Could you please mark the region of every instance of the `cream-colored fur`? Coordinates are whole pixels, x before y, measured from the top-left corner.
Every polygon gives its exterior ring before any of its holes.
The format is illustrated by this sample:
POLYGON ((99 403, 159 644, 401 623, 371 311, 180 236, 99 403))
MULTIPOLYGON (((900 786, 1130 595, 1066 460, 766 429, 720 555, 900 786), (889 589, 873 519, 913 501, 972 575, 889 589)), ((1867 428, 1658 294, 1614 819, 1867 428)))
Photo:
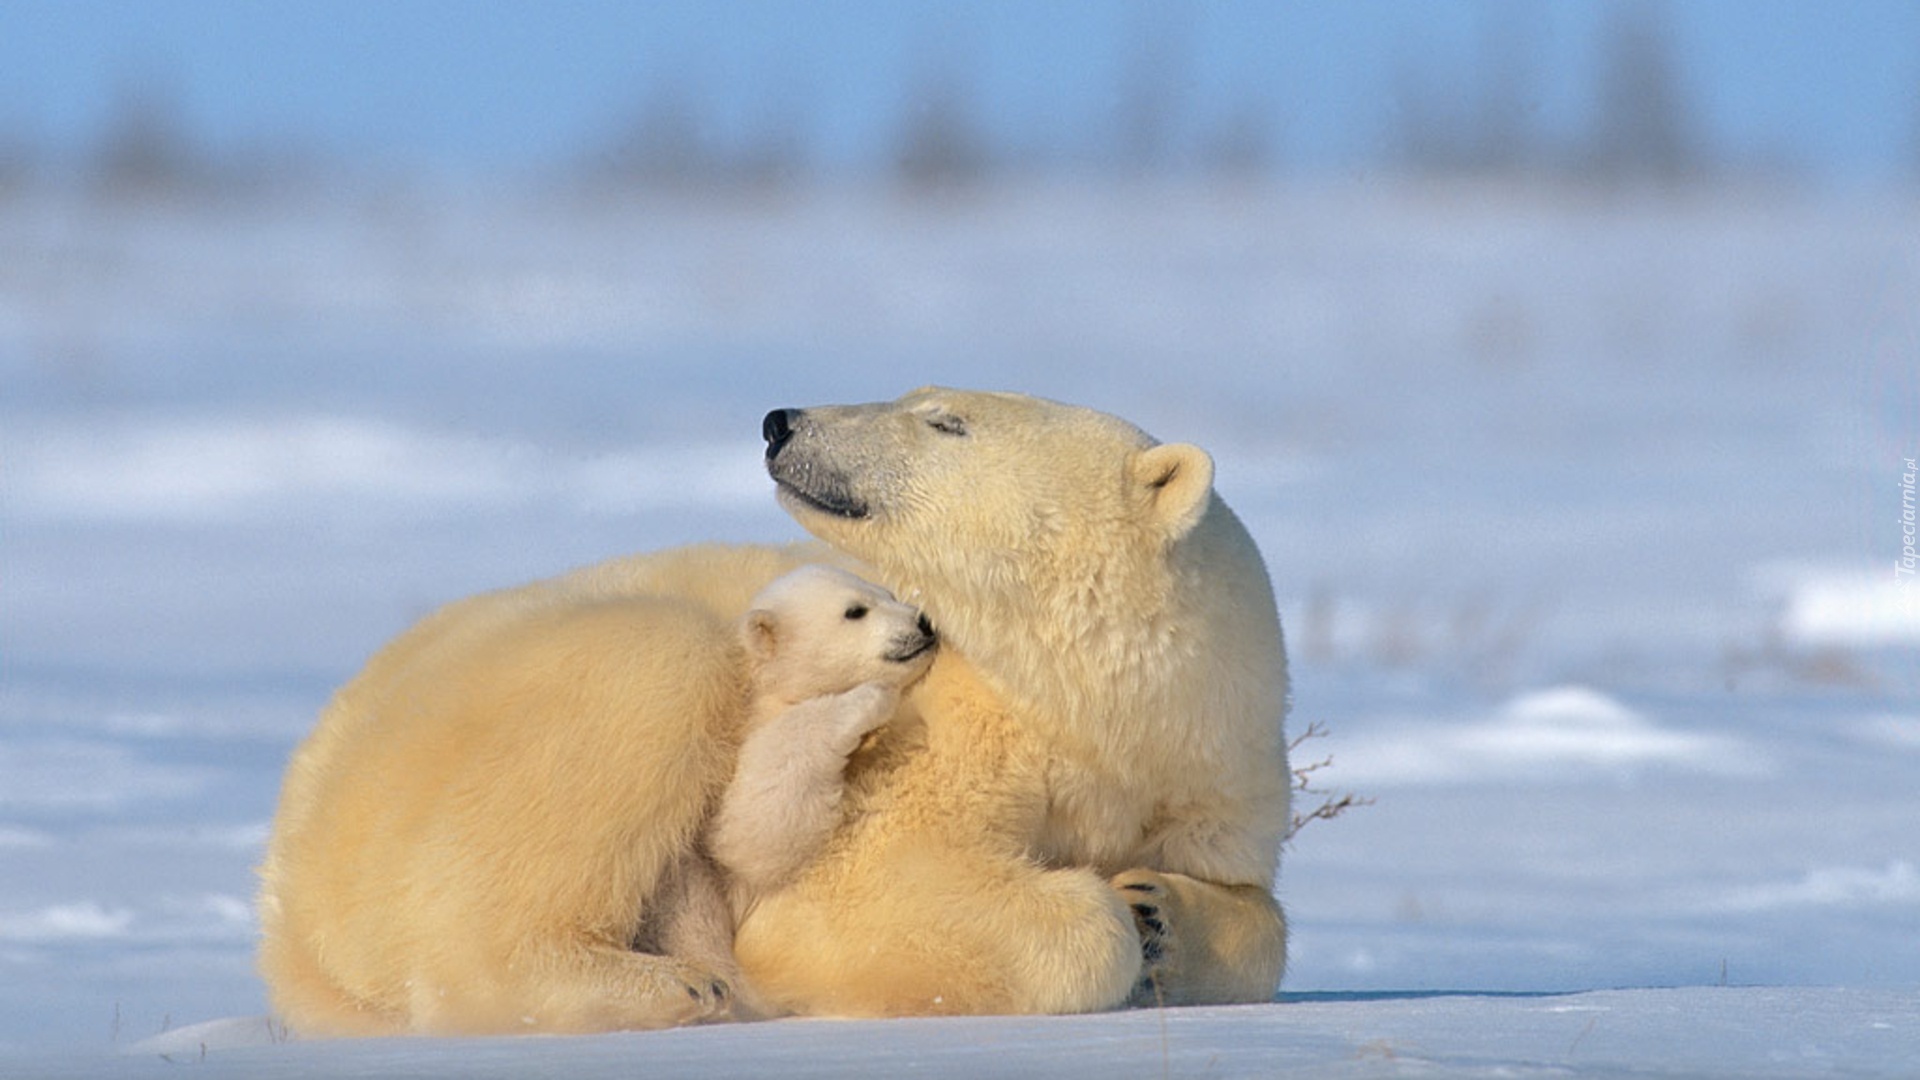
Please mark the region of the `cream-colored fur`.
POLYGON ((795 519, 928 613, 943 635, 942 656, 875 749, 853 759, 851 823, 792 886, 768 896, 737 930, 736 956, 764 1001, 793 1011, 862 1014, 1084 1010, 1136 1000, 1175 1003, 1268 1000, 1284 969, 1285 922, 1271 892, 1289 812, 1290 782, 1281 723, 1288 693, 1284 650, 1266 571, 1246 531, 1212 490, 1212 459, 1192 445, 1162 445, 1107 414, 1024 397, 928 389, 882 405, 814 409, 768 417, 769 469, 795 519))
POLYGON ((337 696, 291 765, 264 870, 262 963, 277 1009, 302 1034, 596 1030, 684 1023, 718 1013, 726 1004, 720 972, 632 950, 645 918, 640 900, 653 895, 692 844, 730 759, 747 693, 729 627, 686 601, 649 598, 546 603, 531 593, 460 604, 401 640, 337 696))
MULTIPOLYGON (((262 963, 277 1008, 300 1030, 471 1030, 518 1022, 482 991, 413 1015, 407 1005, 475 972, 474 950, 454 940, 464 918, 518 947, 486 954, 541 957, 534 971, 567 971, 571 1008, 529 1014, 548 1029, 678 1022, 714 1012, 686 963, 605 951, 646 924, 632 909, 665 888, 720 785, 740 732, 723 720, 748 691, 721 655, 737 648, 724 634, 759 588, 801 563, 837 557, 928 612, 944 643, 930 671, 846 765, 844 820, 810 861, 761 896, 736 929, 735 955, 757 1000, 777 1011, 851 1015, 1085 1011, 1136 1001, 1223 1002, 1269 999, 1285 965, 1285 922, 1270 892, 1288 816, 1285 653, 1265 571, 1252 540, 1212 489, 1212 460, 1195 446, 1161 445, 1112 416, 1031 398, 928 389, 882 405, 815 409, 769 418, 769 468, 792 515, 834 551, 704 547, 623 559, 539 585, 453 604, 389 646, 336 698, 291 767, 265 868, 262 963), (541 789, 514 747, 472 751, 560 721, 618 734, 555 747, 547 778, 608 794, 602 808, 577 800, 540 820, 629 845, 539 854, 508 810, 541 789), (450 833, 515 854, 511 876, 414 858, 392 830, 450 833), (440 779, 452 759, 474 762, 494 802, 440 779), (605 919, 555 923, 558 896, 605 919), (588 872, 610 860, 620 875, 588 872)), ((480 964, 473 986, 500 986, 503 973, 480 964)))
MULTIPOLYGON (((303 1035, 593 1029, 664 1026, 727 1013, 739 978, 731 954, 734 911, 802 866, 838 821, 845 759, 865 734, 892 718, 901 688, 925 672, 934 652, 919 612, 873 584, 829 565, 803 565, 763 588, 730 631, 716 617, 737 601, 737 590, 704 607, 685 597, 626 595, 633 577, 613 566, 452 605, 391 645, 334 702, 290 769, 264 875, 262 961, 279 1009, 303 1035), (724 781, 717 816, 707 809, 724 781)), ((667 553, 660 560, 781 567, 789 560, 744 548, 667 553)))
POLYGON ((790 549, 701 547, 606 563, 559 579, 461 600, 433 614, 380 651, 331 701, 289 765, 262 875, 260 965, 276 1010, 301 1035, 600 1030, 685 1023, 724 1013, 732 956, 707 947, 720 930, 665 918, 674 911, 726 909, 710 878, 684 863, 729 775, 749 701, 745 659, 735 629, 761 585, 822 553, 790 549))

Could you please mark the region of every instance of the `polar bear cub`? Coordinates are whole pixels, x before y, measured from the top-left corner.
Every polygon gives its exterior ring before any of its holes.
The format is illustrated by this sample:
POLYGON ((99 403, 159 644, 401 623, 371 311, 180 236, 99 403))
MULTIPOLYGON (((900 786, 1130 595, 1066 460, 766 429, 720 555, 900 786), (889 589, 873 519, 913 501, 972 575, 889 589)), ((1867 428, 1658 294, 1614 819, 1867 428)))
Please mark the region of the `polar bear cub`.
POLYGON ((807 564, 764 587, 738 625, 752 696, 735 769, 697 849, 682 860, 653 906, 657 939, 644 930, 641 946, 704 965, 728 978, 738 977, 731 959, 733 925, 762 894, 784 883, 811 860, 840 822, 846 762, 865 737, 893 717, 902 691, 929 668, 938 639, 925 616, 884 589, 841 569, 807 564))
POLYGON ((864 737, 893 716, 901 691, 930 666, 937 639, 925 616, 884 589, 841 569, 809 564, 778 579, 757 595, 740 628, 752 675, 753 697, 736 769, 710 827, 707 849, 728 876, 736 908, 750 904, 755 895, 779 884, 810 859, 838 822, 846 761, 864 737))

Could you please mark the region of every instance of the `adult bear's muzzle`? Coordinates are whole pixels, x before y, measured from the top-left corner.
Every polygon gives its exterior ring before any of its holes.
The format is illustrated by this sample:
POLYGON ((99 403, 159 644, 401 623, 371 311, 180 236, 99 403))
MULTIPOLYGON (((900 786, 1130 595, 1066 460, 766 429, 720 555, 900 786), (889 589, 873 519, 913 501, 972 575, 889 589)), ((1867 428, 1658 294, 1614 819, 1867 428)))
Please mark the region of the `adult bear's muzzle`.
POLYGON ((769 412, 763 420, 762 434, 767 444, 765 455, 766 468, 791 512, 794 504, 843 519, 858 520, 869 516, 869 504, 856 491, 850 477, 823 454, 817 439, 802 439, 802 447, 788 450, 804 423, 810 433, 815 425, 806 424, 806 412, 796 409, 782 409, 769 412))

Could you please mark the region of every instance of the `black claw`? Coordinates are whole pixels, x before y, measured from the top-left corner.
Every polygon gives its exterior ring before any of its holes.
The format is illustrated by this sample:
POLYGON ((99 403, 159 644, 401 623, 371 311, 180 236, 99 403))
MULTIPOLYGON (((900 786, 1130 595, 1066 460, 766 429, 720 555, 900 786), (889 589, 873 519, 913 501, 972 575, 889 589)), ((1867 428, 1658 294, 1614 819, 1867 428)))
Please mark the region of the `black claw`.
POLYGON ((1149 882, 1136 882, 1123 885, 1119 887, 1124 890, 1158 894, 1159 890, 1158 886, 1149 882))
POLYGON ((1151 918, 1156 917, 1159 913, 1157 906, 1150 904, 1138 903, 1132 905, 1132 909, 1138 917, 1145 918, 1151 918))
POLYGON ((1142 925, 1148 930, 1157 936, 1165 933, 1165 925, 1157 919, 1152 918, 1142 919, 1142 925))
POLYGON ((722 980, 715 980, 711 985, 711 991, 714 997, 717 1001, 724 1002, 728 999, 730 992, 729 988, 726 982, 722 980))
POLYGON ((1129 1004, 1135 1007, 1140 1007, 1156 1003, 1160 997, 1157 981, 1153 975, 1147 974, 1142 976, 1131 992, 1129 1004))
POLYGON ((698 1002, 702 1000, 701 995, 698 989, 688 984, 686 991, 693 1001, 698 1002))
POLYGON ((1144 962, 1148 965, 1155 965, 1161 962, 1165 955, 1163 946, 1156 940, 1150 939, 1143 941, 1142 951, 1144 962))

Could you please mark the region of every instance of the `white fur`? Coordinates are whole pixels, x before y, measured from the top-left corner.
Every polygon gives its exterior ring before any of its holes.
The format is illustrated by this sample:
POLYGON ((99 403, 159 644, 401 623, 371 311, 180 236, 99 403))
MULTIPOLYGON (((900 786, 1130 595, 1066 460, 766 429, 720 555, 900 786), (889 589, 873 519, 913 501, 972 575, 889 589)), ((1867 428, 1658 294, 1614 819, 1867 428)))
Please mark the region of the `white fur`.
POLYGON ((793 886, 766 898, 738 930, 735 950, 750 979, 781 1006, 803 1012, 1062 1011, 1108 1007, 1131 996, 1174 1003, 1267 1000, 1284 968, 1285 921, 1270 892, 1288 819, 1290 786, 1282 728, 1288 672, 1266 568, 1246 531, 1213 490, 1213 460, 1196 446, 1158 443, 1130 424, 1095 411, 1018 395, 927 388, 883 404, 816 408, 785 416, 784 438, 768 459, 784 505, 805 527, 929 613, 944 635, 943 655, 906 707, 923 725, 890 724, 857 793, 849 834, 793 886), (1132 908, 1145 906, 1138 927, 1155 931, 1154 962, 1144 969, 1132 908))
POLYGON ((922 615, 881 588, 839 569, 809 565, 780 578, 761 593, 741 627, 753 670, 754 702, 734 774, 708 832, 707 848, 728 877, 735 908, 744 911, 758 894, 784 881, 815 854, 840 819, 847 760, 864 738, 892 718, 903 687, 924 673, 933 658, 932 644, 919 627, 922 615))
POLYGON ((261 964, 276 1008, 303 1034, 526 1030, 598 1030, 689 1022, 725 1013, 716 989, 724 964, 634 951, 689 949, 661 919, 677 905, 712 908, 712 883, 690 859, 728 786, 754 696, 738 628, 762 587, 804 563, 828 560, 859 569, 931 615, 944 642, 929 672, 839 766, 846 726, 806 736, 821 757, 768 785, 783 806, 830 804, 838 768, 841 804, 816 852, 791 869, 736 855, 767 887, 735 930, 735 953, 759 1000, 776 1010, 841 1015, 1083 1011, 1134 1001, 1267 1001, 1285 964, 1285 921, 1270 892, 1288 812, 1285 655, 1265 568, 1248 534, 1214 492, 1212 460, 1194 445, 1161 444, 1110 415, 1022 396, 928 389, 879 405, 808 410, 770 466, 790 513, 831 548, 699 547, 619 559, 554 580, 451 604, 394 641, 336 696, 290 766, 263 871, 261 964))

